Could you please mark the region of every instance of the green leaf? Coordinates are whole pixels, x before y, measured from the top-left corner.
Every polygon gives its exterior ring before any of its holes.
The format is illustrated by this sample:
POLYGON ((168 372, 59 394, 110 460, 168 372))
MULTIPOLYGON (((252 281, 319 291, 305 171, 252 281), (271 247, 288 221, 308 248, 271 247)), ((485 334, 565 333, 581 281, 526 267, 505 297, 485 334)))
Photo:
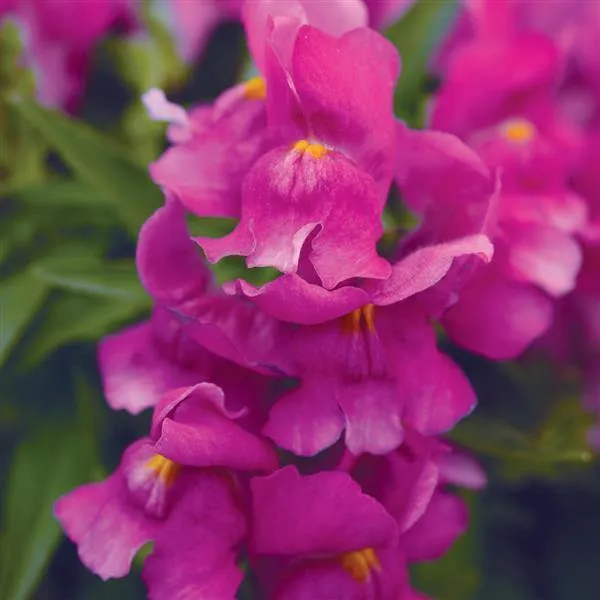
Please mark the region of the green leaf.
POLYGON ((24 186, 16 188, 0 188, 0 193, 34 207, 58 208, 69 207, 95 207, 103 209, 113 209, 114 207, 105 192, 80 181, 72 180, 58 180, 41 185, 24 186))
POLYGON ((31 266, 31 271, 40 280, 59 289, 80 293, 88 295, 128 300, 143 306, 149 304, 149 298, 139 282, 134 261, 129 259, 109 261, 103 261, 92 255, 75 256, 63 256, 59 255, 40 260, 31 266))
POLYGON ((2 282, 0 286, 0 365, 4 362, 13 346, 19 339, 24 330, 40 308, 49 290, 48 282, 38 279, 32 272, 25 272, 2 282))
POLYGON ((151 120, 148 115, 146 108, 141 101, 131 103, 125 111, 121 120, 121 129, 120 134, 134 147, 131 151, 135 153, 135 158, 144 164, 148 164, 154 160, 160 155, 164 146, 166 124, 162 122, 151 120))
POLYGON ((73 422, 48 426, 20 444, 13 457, 4 498, 3 533, 0 549, 0 586, 3 600, 25 600, 30 597, 44 573, 61 537, 60 527, 53 515, 53 504, 58 497, 89 478, 96 458, 84 444, 85 432, 73 422))
POLYGON ((66 344, 78 342, 96 342, 108 333, 115 330, 124 324, 144 314, 147 308, 148 300, 143 305, 135 301, 113 298, 88 296, 68 294, 55 299, 50 305, 38 327, 32 334, 24 360, 24 365, 30 367, 42 360, 49 353, 66 344))
POLYGON ((98 388, 91 385, 83 370, 77 367, 73 373, 72 379, 79 423, 85 434, 82 444, 86 453, 94 459, 92 463, 92 473, 93 479, 105 479, 108 474, 99 461, 98 450, 101 444, 101 436, 105 421, 105 415, 100 409, 100 403, 106 404, 98 388))
POLYGON ((386 35, 394 44, 400 52, 402 59, 402 71, 395 95, 395 106, 397 114, 414 126, 422 108, 422 101, 424 97, 424 86, 427 76, 427 67, 433 53, 450 23, 457 8, 457 2, 453 0, 434 1, 430 0, 419 0, 407 12, 402 19, 393 25, 386 31, 386 35))
POLYGON ((145 14, 143 17, 145 28, 148 34, 142 38, 119 38, 111 40, 109 44, 109 50, 121 78, 135 91, 139 94, 145 92, 152 87, 167 88, 180 85, 188 69, 187 65, 181 60, 173 37, 168 28, 160 18, 151 14, 145 14))
POLYGON ((18 25, 7 18, 0 24, 0 46, 2 49, 2 53, 0 53, 0 75, 3 85, 13 75, 18 65, 18 61, 22 52, 22 48, 21 37, 18 25))
POLYGON ((11 103, 22 118, 33 126, 60 155, 73 171, 79 180, 88 184, 107 199, 116 209, 123 220, 134 233, 155 208, 159 207, 163 199, 159 188, 152 183, 143 166, 133 161, 129 153, 111 140, 82 122, 70 118, 58 112, 42 107, 27 99, 12 97, 11 103))
POLYGON ((526 432, 498 419, 477 416, 473 416, 458 424, 449 435, 458 443, 480 455, 500 460, 503 473, 506 478, 515 479, 532 476, 541 477, 556 477, 563 468, 586 467, 593 459, 593 454, 587 443, 586 432, 594 420, 583 412, 578 400, 559 402, 550 413, 547 419, 537 431, 526 432))
POLYGON ((457 442, 467 448, 483 456, 508 460, 526 460, 534 450, 534 444, 532 440, 527 434, 500 420, 473 415, 458 424, 450 435, 457 442))
MULTIPOLYGON (((26 246, 33 243, 39 230, 39 223, 24 211, 15 210, 11 207, 6 205, 2 207, 2 217, 0 220, 0 264, 4 265, 7 263, 10 256, 14 251, 21 250, 26 246)), ((15 267, 16 260, 8 265, 11 270, 15 267)))

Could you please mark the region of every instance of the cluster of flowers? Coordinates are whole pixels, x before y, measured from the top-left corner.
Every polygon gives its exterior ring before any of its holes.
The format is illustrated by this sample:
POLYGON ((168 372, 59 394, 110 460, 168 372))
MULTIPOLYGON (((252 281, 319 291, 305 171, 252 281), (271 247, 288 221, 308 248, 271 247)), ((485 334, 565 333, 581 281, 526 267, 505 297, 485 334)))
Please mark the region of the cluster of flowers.
POLYGON ((600 170, 594 169, 600 137, 594 130, 600 78, 590 40, 579 34, 593 19, 565 6, 555 20, 536 14, 532 3, 466 2, 455 29, 434 62, 444 81, 429 111, 434 130, 414 131, 393 117, 393 95, 401 64, 396 49, 369 25, 368 7, 362 1, 252 0, 240 8, 248 43, 260 76, 227 90, 213 103, 187 111, 168 102, 161 90, 151 90, 144 99, 152 118, 168 121, 170 148, 149 168, 153 179, 165 191, 165 204, 142 226, 137 249, 138 275, 155 304, 151 320, 104 339, 98 355, 109 406, 136 414, 153 407, 151 432, 126 450, 119 468, 105 481, 80 487, 56 502, 56 514, 87 567, 104 578, 125 576, 141 546, 154 542, 143 573, 151 599, 233 599, 246 572, 260 597, 276 600, 419 599, 408 580, 409 563, 438 558, 467 527, 467 510, 449 486, 482 487, 486 478, 472 459, 440 438, 473 409, 476 397, 464 373, 437 347, 437 324, 457 344, 495 359, 513 358, 546 333, 544 347, 586 369, 591 399, 600 346, 597 323, 581 327, 576 345, 568 337, 576 320, 598 319, 600 170), (242 279, 217 286, 198 248, 211 263, 228 256, 244 256, 248 268, 269 267, 279 275, 258 287, 242 279), (193 216, 236 218, 235 229, 221 238, 192 237, 186 223, 193 216), (382 218, 391 194, 418 218, 417 227, 383 233, 382 218))
MULTIPOLYGON (((79 106, 84 93, 93 50, 100 40, 112 32, 119 31, 129 36, 142 38, 146 35, 143 16, 144 0, 78 0, 74 2, 63 0, 0 0, 0 23, 6 18, 14 20, 23 30, 24 62, 36 72, 38 98, 43 104, 75 112, 79 106)), ((193 62, 203 51, 216 27, 224 22, 241 20, 242 0, 150 0, 148 4, 150 11, 164 22, 173 34, 180 58, 187 63, 193 62)), ((373 27, 381 27, 396 19, 412 4, 412 0, 365 0, 363 10, 368 10, 368 20, 373 27)), ((343 0, 330 0, 329 5, 343 4, 343 0)))
MULTIPOLYGON (((435 64, 444 81, 430 109, 430 126, 459 135, 492 168, 501 171, 501 189, 497 222, 490 235, 496 251, 491 266, 473 277, 461 293, 460 301, 443 317, 446 330, 458 344, 496 360, 515 358, 534 340, 559 366, 576 367, 584 374, 584 408, 600 415, 600 56, 595 45, 600 33, 600 3, 559 0, 548 2, 465 1, 454 30, 444 44, 435 64)), ((590 441, 600 449, 600 429, 590 432, 590 441)))

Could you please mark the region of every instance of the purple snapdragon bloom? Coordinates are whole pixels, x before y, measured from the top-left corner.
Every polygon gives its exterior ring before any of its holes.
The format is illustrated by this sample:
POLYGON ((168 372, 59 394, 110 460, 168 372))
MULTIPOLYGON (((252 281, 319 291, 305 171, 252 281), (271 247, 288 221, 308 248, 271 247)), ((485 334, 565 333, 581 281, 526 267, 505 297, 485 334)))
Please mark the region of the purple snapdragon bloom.
POLYGON ((181 140, 150 168, 153 179, 197 215, 240 217, 240 222, 232 233, 221 239, 201 238, 197 240, 213 263, 228 254, 246 256, 248 266, 272 266, 287 274, 297 272, 302 249, 328 289, 348 277, 359 276, 385 279, 390 273, 389 263, 377 255, 375 244, 382 234, 381 215, 392 176, 396 134, 391 100, 400 65, 398 54, 388 41, 365 26, 366 13, 361 3, 328 4, 291 2, 253 2, 246 5, 244 15, 251 50, 263 76, 229 90, 217 100, 212 108, 201 108, 188 115, 177 110, 155 90, 144 98, 153 116, 174 122, 170 130, 171 140, 181 140), (336 250, 335 267, 326 257, 336 250), (341 68, 339 57, 347 61, 348 68, 341 68))
POLYGON ((301 477, 294 467, 288 466, 265 478, 256 476, 251 482, 252 503, 251 537, 249 543, 250 556, 264 590, 263 597, 275 600, 326 600, 348 598, 371 598, 379 573, 383 574, 381 585, 385 591, 377 599, 402 598, 402 590, 408 583, 403 563, 393 564, 393 556, 387 556, 398 545, 399 533, 393 517, 374 498, 363 493, 359 485, 347 473, 331 471, 301 477))
POLYGON ((557 91, 565 71, 565 55, 559 43, 537 28, 526 26, 519 10, 519 3, 486 1, 468 3, 451 42, 443 49, 444 81, 432 104, 431 119, 432 126, 460 135, 481 156, 488 166, 500 171, 502 188, 499 198, 497 224, 488 231, 496 247, 495 257, 489 269, 479 272, 463 289, 459 300, 443 319, 443 324, 453 340, 465 347, 494 359, 514 358, 550 327, 556 301, 574 288, 583 257, 578 237, 588 227, 586 202, 572 187, 573 176, 582 152, 581 132, 567 119, 557 91))
POLYGON ((200 256, 190 245, 181 207, 175 203, 162 210, 174 211, 182 217, 163 221, 165 225, 160 231, 162 245, 158 249, 155 244, 145 244, 145 238, 153 236, 153 220, 149 221, 140 236, 140 271, 144 284, 154 295, 156 304, 148 321, 128 327, 121 332, 110 334, 99 344, 98 357, 106 400, 112 409, 124 409, 134 414, 155 406, 163 395, 171 389, 190 386, 199 381, 210 381, 222 387, 231 406, 243 406, 250 394, 260 396, 269 382, 258 374, 217 356, 190 338, 173 311, 213 289, 212 275, 200 256), (160 274, 159 287, 152 277, 153 271, 160 274), (152 263, 152 271, 145 269, 147 263, 152 263))
POLYGON ((168 537, 171 517, 180 518, 178 507, 188 496, 204 498, 195 508, 202 515, 202 505, 213 513, 208 518, 208 524, 222 523, 223 531, 215 531, 215 537, 237 542, 243 537, 245 524, 234 499, 236 473, 243 471, 272 471, 279 464, 274 450, 266 440, 239 425, 236 420, 243 416, 245 410, 230 411, 227 407, 223 391, 213 384, 204 382, 187 388, 173 390, 165 395, 155 410, 150 435, 128 446, 116 471, 105 481, 81 486, 58 500, 55 507, 56 515, 69 537, 77 544, 80 558, 87 567, 104 579, 126 576, 137 551, 147 542, 156 540, 158 549, 161 540, 168 537), (213 504, 219 496, 227 498, 226 502, 213 504))
POLYGON ((484 484, 480 469, 466 457, 451 452, 437 441, 412 435, 401 451, 378 457, 368 455, 349 461, 350 472, 330 471, 302 476, 292 467, 286 467, 266 477, 254 477, 251 482, 253 504, 249 544, 250 562, 256 574, 263 598, 281 600, 327 600, 353 598, 364 600, 411 600, 422 597, 410 588, 407 569, 410 563, 439 558, 466 529, 468 515, 464 503, 444 489, 447 483, 470 484, 477 488, 484 484))
MULTIPOLYGON (((424 217, 420 227, 401 241, 391 275, 386 281, 360 280, 328 290, 318 284, 318 278, 289 273, 257 289, 240 280, 227 287, 233 296, 216 293, 202 294, 182 307, 171 306, 181 319, 189 336, 215 353, 250 368, 299 379, 300 385, 280 398, 272 408, 265 431, 282 447, 309 456, 335 443, 346 429, 346 442, 353 453, 387 453, 402 443, 404 423, 430 436, 447 430, 474 407, 474 394, 463 373, 438 349, 431 321, 453 300, 461 283, 476 266, 477 256, 489 260, 493 249, 483 231, 487 227, 495 181, 478 157, 451 135, 417 132, 404 129, 402 190, 408 202, 421 210, 424 217)), ((162 268, 146 257, 157 253, 168 263, 168 247, 164 247, 165 232, 180 231, 189 252, 195 256, 193 241, 183 232, 184 212, 173 198, 149 220, 140 237, 138 260, 142 281, 154 281, 156 298, 168 289, 168 272, 164 284, 160 281, 162 268)))

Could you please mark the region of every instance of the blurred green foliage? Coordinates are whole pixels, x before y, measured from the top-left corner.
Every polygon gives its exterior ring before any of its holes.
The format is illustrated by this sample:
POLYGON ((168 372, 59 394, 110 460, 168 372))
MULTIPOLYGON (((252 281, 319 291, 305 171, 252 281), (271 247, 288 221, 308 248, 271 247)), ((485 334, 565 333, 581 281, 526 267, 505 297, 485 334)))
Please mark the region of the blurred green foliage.
MULTIPOLYGON (((202 61, 191 70, 180 63, 163 24, 149 20, 150 35, 142 40, 110 39, 99 49, 83 121, 38 106, 33 99, 33 76, 18 64, 19 42, 16 30, 7 23, 0 32, 0 289, 0 506, 2 510, 0 542, 0 599, 7 600, 44 599, 55 600, 145 597, 136 572, 124 580, 103 584, 79 565, 74 547, 63 539, 52 514, 52 503, 62 493, 83 482, 98 479, 115 466, 123 446, 146 429, 148 416, 135 419, 108 410, 104 403, 95 362, 95 344, 103 336, 148 315, 151 303, 137 280, 134 262, 135 238, 140 225, 161 202, 161 193, 147 177, 146 165, 163 147, 164 126, 147 120, 138 95, 152 85, 167 87, 184 103, 210 98, 235 81, 246 58, 240 28, 228 25, 217 31, 202 61)), ((475 384, 481 405, 476 414, 457 428, 451 439, 476 453, 491 475, 486 492, 467 495, 474 522, 468 534, 441 561, 416 567, 414 575, 420 587, 440 600, 597 600, 595 564, 600 556, 600 477, 584 436, 590 420, 580 411, 576 390, 534 360, 518 367, 494 364, 447 347, 475 384)), ((403 54, 403 73, 396 95, 397 114, 414 126, 421 126, 427 97, 428 65, 433 51, 456 11, 455 2, 420 1, 386 33, 403 54)), ((243 272, 242 262, 232 258, 217 265, 215 274, 222 282, 243 272)), ((217 235, 233 226, 229 221, 193 223, 198 232, 217 235)), ((273 277, 272 271, 256 270, 246 275, 257 283, 273 277)), ((400 226, 393 210, 387 217, 391 225, 400 226)))

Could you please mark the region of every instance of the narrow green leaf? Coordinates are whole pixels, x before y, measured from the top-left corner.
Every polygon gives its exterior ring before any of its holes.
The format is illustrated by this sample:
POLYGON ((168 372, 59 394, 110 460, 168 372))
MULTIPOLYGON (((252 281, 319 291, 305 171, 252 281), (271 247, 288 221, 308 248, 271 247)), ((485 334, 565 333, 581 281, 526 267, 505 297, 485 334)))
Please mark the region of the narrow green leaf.
POLYGON ((135 91, 140 94, 152 87, 168 88, 179 85, 184 78, 188 68, 179 56, 173 37, 161 19, 146 14, 145 23, 148 35, 143 38, 129 39, 122 38, 111 40, 109 44, 109 50, 121 78, 135 91))
POLYGON ((586 432, 592 422, 591 418, 583 413, 578 402, 562 402, 552 410, 547 420, 538 431, 526 432, 498 419, 473 416, 460 423, 449 435, 454 440, 465 447, 481 455, 500 460, 504 477, 511 479, 533 476, 550 478, 559 475, 561 468, 567 467, 571 470, 575 467, 588 465, 593 459, 593 455, 587 443, 586 432))
POLYGON ((42 360, 51 352, 64 345, 77 342, 96 342, 108 333, 137 317, 140 318, 145 312, 149 303, 146 301, 142 304, 135 301, 115 298, 66 294, 53 300, 38 327, 34 331, 30 340, 24 360, 24 365, 30 367, 42 360))
POLYGON ((11 197, 28 205, 36 207, 58 208, 69 207, 93 207, 113 209, 114 207, 106 193, 85 183, 73 180, 59 180, 47 183, 43 185, 27 186, 16 188, 0 188, 0 193, 11 197))
POLYGON ((141 305, 150 303, 147 295, 139 282, 134 261, 126 259, 115 261, 103 261, 92 255, 75 256, 55 256, 37 261, 31 268, 31 272, 42 281, 59 289, 95 296, 114 298, 136 302, 141 305))
MULTIPOLYGON (((2 217, 0 220, 0 264, 8 263, 8 259, 13 252, 33 243, 39 230, 39 224, 23 211, 14 210, 10 207, 4 206, 2 217)), ((15 262, 8 264, 11 270, 15 267, 15 262)))
POLYGON ((46 140, 50 146, 57 150, 63 159, 72 169, 78 179, 96 189, 98 194, 102 194, 115 206, 125 223, 135 232, 152 211, 160 205, 162 200, 160 189, 151 182, 144 167, 133 161, 126 149, 119 146, 111 140, 82 122, 70 118, 58 112, 41 107, 32 101, 20 97, 11 99, 12 104, 22 118, 35 127, 46 140))
POLYGON ((402 58, 402 71, 395 95, 395 107, 398 115, 414 126, 420 113, 422 101, 424 97, 423 90, 427 75, 428 62, 449 25, 457 7, 457 2, 453 0, 419 0, 407 12, 402 19, 393 25, 386 31, 386 35, 398 49, 402 58))
POLYGON ((58 497, 89 478, 95 458, 89 454, 83 441, 86 435, 74 422, 49 426, 23 442, 18 446, 13 458, 4 500, 3 531, 2 543, 0 547, 0 588, 3 600, 25 600, 30 597, 44 573, 61 537, 60 528, 53 515, 53 504, 58 497))
POLYGON ((469 417, 457 425, 450 435, 456 442, 481 455, 495 458, 521 460, 527 459, 534 451, 534 444, 525 433, 500 420, 482 417, 475 415, 469 417))
POLYGON ((29 272, 25 272, 2 282, 0 286, 0 365, 4 362, 13 346, 19 339, 25 328, 40 308, 49 290, 47 282, 39 279, 29 272))
POLYGON ((93 457, 92 468, 92 478, 97 479, 103 479, 108 475, 100 460, 98 450, 100 448, 103 428, 105 423, 104 414, 100 409, 100 403, 106 404, 98 387, 91 384, 83 369, 76 367, 73 373, 72 379, 78 418, 80 426, 85 433, 82 443, 85 447, 84 451, 93 457))

